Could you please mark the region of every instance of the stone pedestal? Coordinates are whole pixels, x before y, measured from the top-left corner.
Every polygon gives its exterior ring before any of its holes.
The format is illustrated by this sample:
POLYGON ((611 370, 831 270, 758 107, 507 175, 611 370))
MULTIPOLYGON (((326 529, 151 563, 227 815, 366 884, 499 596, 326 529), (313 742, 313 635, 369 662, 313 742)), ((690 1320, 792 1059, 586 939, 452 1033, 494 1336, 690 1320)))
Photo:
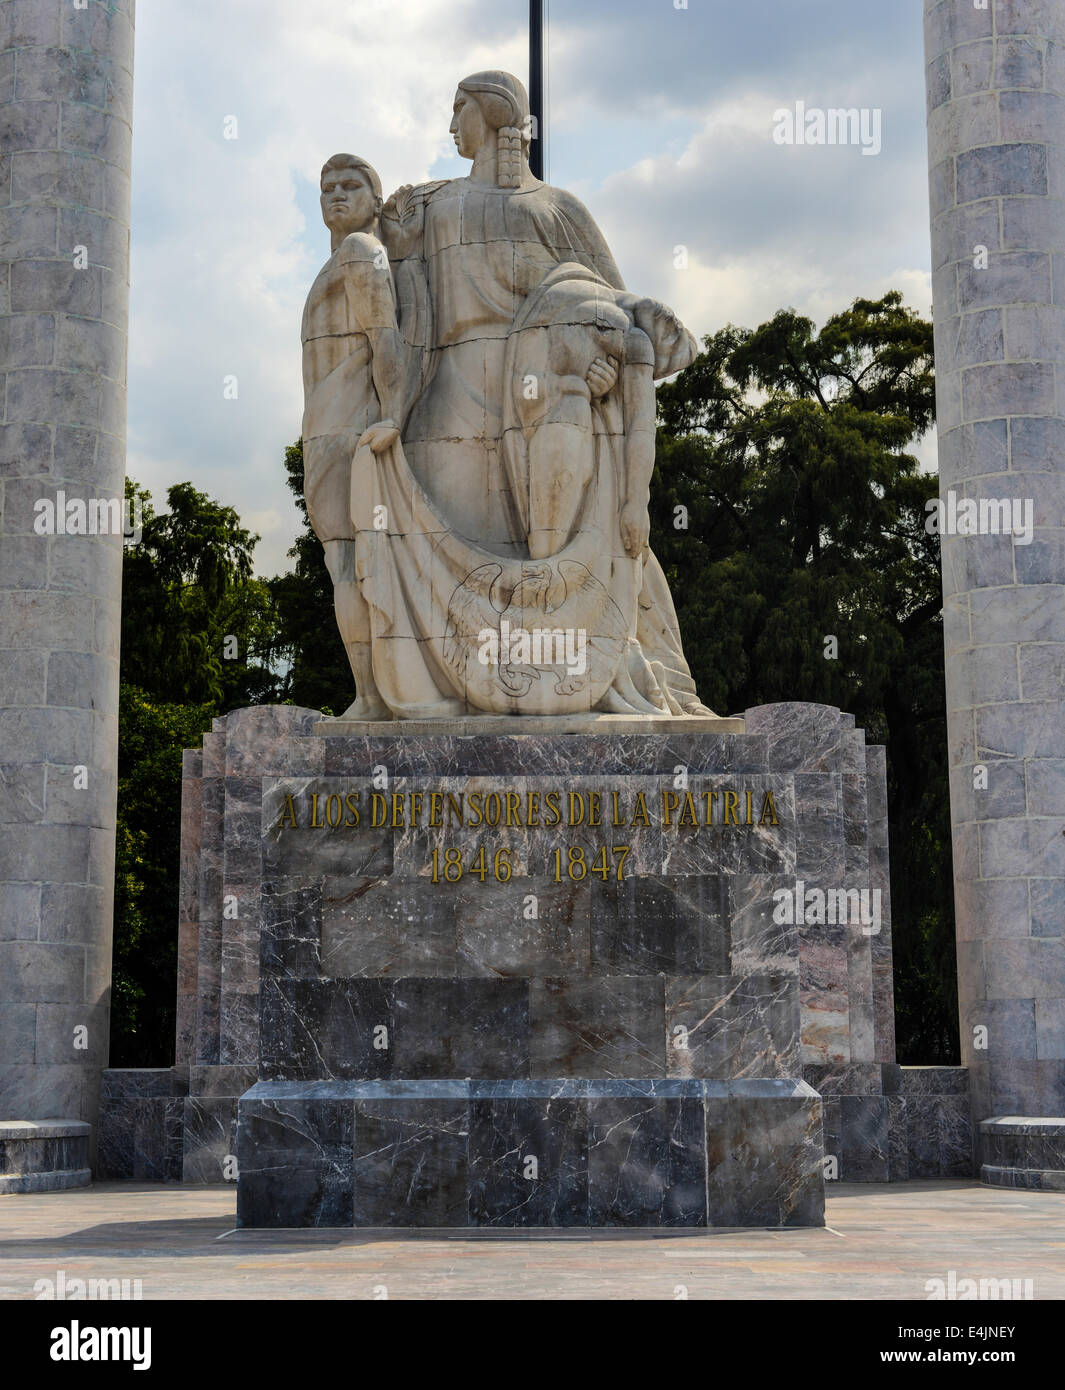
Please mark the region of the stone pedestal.
MULTIPOLYGON (((216 721, 201 750, 186 752, 181 865, 177 1063, 171 1071, 106 1071, 102 1128, 103 1177, 234 1181, 239 1097, 249 1125, 241 1212, 250 1223, 298 1219, 276 1205, 280 1188, 254 1156, 261 1143, 294 1175, 306 1158, 306 1140, 341 1116, 351 1143, 342 1171, 365 1175, 375 1124, 402 1103, 423 1110, 411 1154, 440 1152, 438 1105, 446 1101, 450 1157, 469 1178, 484 1170, 472 1117, 489 1113, 502 1132, 516 1122, 564 1100, 569 1132, 590 1135, 615 1102, 637 1107, 625 1122, 635 1138, 626 1191, 667 1181, 647 1156, 678 1105, 690 1148, 694 1112, 701 1107, 713 1156, 717 1130, 741 1107, 751 1120, 747 1158, 754 1163, 768 1107, 821 1095, 826 1177, 857 1183, 972 1172, 965 1068, 898 1068, 894 1051, 885 759, 848 717, 830 707, 788 704, 749 710, 744 718, 643 724, 635 734, 611 719, 555 721, 553 735, 516 720, 359 727, 288 706, 240 710, 216 721), (449 793, 501 824, 461 825, 462 877, 447 884, 449 793), (818 896, 865 893, 868 914, 817 913, 818 896), (569 792, 583 799, 583 824, 544 825, 547 790, 567 817, 569 792), (772 789, 777 825, 747 823, 761 818, 760 784, 772 789), (585 847, 585 877, 569 876, 569 844, 585 847), (505 822, 528 818, 530 792, 539 795, 539 826, 505 822), (649 823, 630 825, 641 790, 649 823), (735 814, 724 820, 724 791, 735 792, 735 814), (663 792, 677 795, 663 827, 663 792), (423 797, 411 827, 411 792, 423 797), (703 825, 709 790, 715 818, 703 825)), ((811 1135, 792 1118, 772 1146, 805 1153, 811 1135)), ((706 1220, 727 1210, 719 1180, 705 1186, 706 1220)), ((577 1190, 595 1208, 602 1172, 590 1166, 577 1190)), ((669 1222, 673 1199, 664 1186, 656 1219, 669 1222)), ((779 1211, 795 1214, 784 1184, 779 1211)))
POLYGON ((0 1194, 49 1192, 84 1186, 91 1182, 89 1163, 90 1124, 84 1122, 58 1119, 48 1119, 39 1121, 0 1121, 0 1194))
MULTIPOLYGON (((252 777, 256 754, 226 730, 223 854, 214 892, 238 914, 222 921, 221 1000, 231 965, 259 999, 259 1013, 229 1009, 236 1031, 219 1035, 227 1056, 256 1054, 260 1079, 238 1105, 239 1219, 243 1225, 814 1225, 823 1219, 821 1098, 803 1079, 803 1062, 881 1053, 893 1063, 886 841, 881 823, 882 761, 838 709, 784 705, 747 713, 744 731, 692 732, 679 720, 639 733, 527 733, 409 734, 401 725, 362 735, 293 732, 262 749, 275 774, 252 777), (794 902, 881 890, 876 922, 795 916, 794 902)), ((200 896, 200 962, 206 935, 200 896)))

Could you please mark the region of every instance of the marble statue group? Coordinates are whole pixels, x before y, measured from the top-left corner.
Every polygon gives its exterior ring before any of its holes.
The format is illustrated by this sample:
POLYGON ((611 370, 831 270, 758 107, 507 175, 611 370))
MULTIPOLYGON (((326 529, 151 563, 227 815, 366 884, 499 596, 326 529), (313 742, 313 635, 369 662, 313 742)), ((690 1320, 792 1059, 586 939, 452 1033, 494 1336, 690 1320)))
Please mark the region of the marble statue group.
POLYGON ((666 305, 627 291, 602 233, 577 197, 534 178, 528 165, 529 105, 522 82, 499 70, 470 75, 458 85, 450 128, 460 155, 473 161, 468 177, 402 187, 385 201, 374 167, 354 154, 334 154, 321 171, 321 204, 333 251, 311 288, 303 319, 305 497, 334 585, 336 620, 350 660, 357 695, 347 720, 448 719, 490 714, 674 716, 705 715, 688 669, 665 573, 649 548, 648 502, 655 455, 654 381, 686 367, 697 353, 695 340, 666 305))

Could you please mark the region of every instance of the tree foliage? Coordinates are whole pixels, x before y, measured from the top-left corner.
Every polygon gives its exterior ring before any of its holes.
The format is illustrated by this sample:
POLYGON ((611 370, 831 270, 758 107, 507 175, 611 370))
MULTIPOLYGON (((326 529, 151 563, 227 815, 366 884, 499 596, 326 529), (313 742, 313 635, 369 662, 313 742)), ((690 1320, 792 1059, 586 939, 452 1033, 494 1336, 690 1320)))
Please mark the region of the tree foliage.
POLYGON ((322 546, 311 528, 304 499, 304 468, 302 439, 285 449, 286 482, 293 494, 302 523, 299 535, 287 554, 295 562, 292 570, 267 582, 277 617, 276 655, 287 664, 284 696, 294 704, 333 714, 347 708, 354 696, 353 678, 335 620, 333 601, 333 587, 324 559, 322 546))
POLYGON ((211 704, 191 705, 160 703, 133 686, 121 686, 119 706, 119 751, 111 1042, 111 1066, 167 1065, 172 1063, 174 1047, 182 749, 199 745, 215 711, 211 704))
POLYGON ((119 770, 111 1046, 111 1065, 166 1065, 173 1061, 182 749, 198 746, 213 717, 244 705, 274 701, 282 696, 283 682, 272 667, 276 622, 269 587, 252 575, 253 554, 258 538, 243 527, 235 510, 215 502, 186 482, 167 489, 168 512, 156 513, 149 491, 127 480, 126 493, 141 509, 141 543, 124 552, 119 747, 119 770))
POLYGON ((156 513, 149 491, 127 481, 127 494, 142 508, 142 540, 126 552, 123 565, 122 681, 172 703, 211 703, 219 711, 278 698, 279 680, 272 667, 276 623, 269 586, 252 575, 254 547, 260 538, 243 528, 234 509, 217 503, 185 482, 167 489, 168 512, 156 513))
POLYGON ((925 502, 936 495, 937 483, 910 451, 934 420, 932 328, 892 293, 877 301, 860 299, 815 332, 812 321, 786 309, 754 331, 730 326, 710 337, 693 365, 659 390, 658 480, 652 491, 652 542, 670 581, 687 652, 702 699, 720 714, 787 699, 827 703, 846 710, 888 749, 894 941, 900 1059, 951 1060, 957 1047, 938 536, 925 532, 925 502))

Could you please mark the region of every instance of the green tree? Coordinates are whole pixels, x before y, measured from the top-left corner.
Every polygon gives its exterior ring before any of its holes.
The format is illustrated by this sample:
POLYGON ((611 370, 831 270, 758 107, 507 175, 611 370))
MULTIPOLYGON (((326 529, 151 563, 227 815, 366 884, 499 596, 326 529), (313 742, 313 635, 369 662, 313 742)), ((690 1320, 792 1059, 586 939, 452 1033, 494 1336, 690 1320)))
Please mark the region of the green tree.
POLYGON ((167 491, 168 512, 156 513, 149 491, 128 480, 127 493, 142 509, 142 538, 138 546, 129 548, 124 558, 121 680, 165 701, 176 703, 213 703, 217 712, 278 698, 282 686, 272 666, 276 637, 276 620, 269 586, 252 575, 253 552, 259 538, 243 528, 235 509, 217 503, 187 483, 174 484, 167 491))
POLYGON ((114 1066, 168 1065, 173 1059, 182 750, 199 744, 213 717, 242 706, 276 700, 283 692, 283 681, 273 669, 277 627, 270 588, 251 573, 257 537, 241 526, 238 514, 182 482, 167 489, 168 512, 156 513, 149 491, 127 480, 126 494, 141 509, 142 541, 124 553, 119 741, 119 769, 111 1055, 114 1066))
POLYGON ((351 671, 337 627, 333 603, 333 587, 324 559, 322 547, 310 525, 304 498, 304 465, 302 439, 286 448, 284 462, 288 485, 293 494, 302 523, 299 535, 287 554, 295 561, 293 570, 268 581, 278 625, 276 656, 288 664, 284 695, 294 704, 334 714, 350 705, 354 691, 351 671))
POLYGON ((189 705, 159 703, 135 687, 124 685, 120 688, 118 798, 115 891, 111 1043, 111 1066, 170 1065, 174 1049, 182 749, 198 746, 216 711, 211 704, 189 705))
POLYGON ((815 332, 812 321, 786 309, 754 331, 730 326, 705 339, 705 349, 689 368, 659 390, 658 475, 652 494, 652 542, 671 583, 687 651, 702 699, 721 714, 783 700, 824 702, 846 709, 888 750, 894 946, 900 1059, 953 1061, 957 1047, 938 537, 925 532, 925 502, 936 495, 937 478, 922 472, 911 448, 935 418, 932 328, 892 293, 877 301, 860 299, 815 332))

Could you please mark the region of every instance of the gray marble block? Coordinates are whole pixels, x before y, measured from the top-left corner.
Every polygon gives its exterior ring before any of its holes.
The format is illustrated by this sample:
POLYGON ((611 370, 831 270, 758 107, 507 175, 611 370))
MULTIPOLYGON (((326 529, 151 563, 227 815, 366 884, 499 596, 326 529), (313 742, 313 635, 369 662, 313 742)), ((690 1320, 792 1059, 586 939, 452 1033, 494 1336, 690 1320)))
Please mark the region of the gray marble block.
POLYGON ((96 1172, 100 1180, 179 1181, 182 1175, 184 1093, 187 1089, 187 1078, 178 1069, 110 1069, 103 1071, 96 1172))
POLYGON ((801 1082, 541 1080, 506 1082, 260 1082, 240 1100, 238 1222, 244 1228, 305 1226, 562 1228, 752 1226, 785 1227, 823 1224, 822 1109, 818 1096, 801 1082))

